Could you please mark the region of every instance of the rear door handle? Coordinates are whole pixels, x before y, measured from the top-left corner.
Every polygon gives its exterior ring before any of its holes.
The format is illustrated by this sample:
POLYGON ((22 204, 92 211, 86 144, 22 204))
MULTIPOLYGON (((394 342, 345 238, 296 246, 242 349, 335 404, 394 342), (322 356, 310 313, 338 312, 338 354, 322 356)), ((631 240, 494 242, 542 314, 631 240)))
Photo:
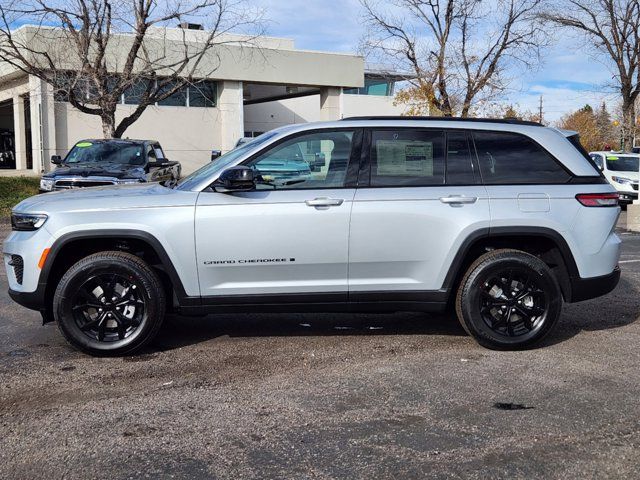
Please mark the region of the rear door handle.
POLYGON ((345 201, 342 199, 335 199, 322 197, 320 198, 316 198, 312 200, 306 200, 305 202, 307 206, 319 208, 326 208, 334 206, 340 206, 345 201))
POLYGON ((477 201, 477 197, 471 197, 456 195, 451 195, 446 197, 440 197, 440 200, 442 203, 454 205, 471 204, 475 203, 477 201))

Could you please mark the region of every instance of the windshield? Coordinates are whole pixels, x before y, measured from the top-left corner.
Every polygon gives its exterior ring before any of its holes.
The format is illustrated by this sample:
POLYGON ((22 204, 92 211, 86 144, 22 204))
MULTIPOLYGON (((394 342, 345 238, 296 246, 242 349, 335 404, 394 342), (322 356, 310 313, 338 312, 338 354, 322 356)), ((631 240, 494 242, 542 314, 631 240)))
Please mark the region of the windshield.
POLYGON ((640 157, 636 156, 624 155, 606 155, 606 161, 607 169, 613 171, 617 171, 638 172, 639 168, 639 163, 640 157))
POLYGON ((261 135, 249 142, 243 144, 230 151, 208 164, 202 167, 180 181, 177 189, 182 190, 190 190, 198 186, 204 180, 227 168, 245 155, 249 151, 258 146, 265 143, 279 133, 279 131, 272 131, 261 135))
POLYGON ((145 158, 143 154, 143 146, 139 144, 131 144, 120 142, 106 142, 94 143, 86 141, 78 143, 73 147, 64 160, 64 164, 72 165, 83 163, 105 163, 125 165, 134 165, 141 166, 145 164, 145 158))

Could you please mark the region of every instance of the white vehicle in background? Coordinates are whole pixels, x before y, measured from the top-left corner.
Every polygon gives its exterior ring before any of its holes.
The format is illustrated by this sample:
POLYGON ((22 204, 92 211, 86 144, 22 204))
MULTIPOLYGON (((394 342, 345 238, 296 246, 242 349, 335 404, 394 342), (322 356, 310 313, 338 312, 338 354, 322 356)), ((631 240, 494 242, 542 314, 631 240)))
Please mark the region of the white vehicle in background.
POLYGON ((639 169, 640 158, 640 154, 630 153, 620 153, 607 151, 590 152, 591 157, 603 173, 605 177, 618 192, 620 196, 620 204, 627 204, 638 198, 638 185, 640 177, 639 169))

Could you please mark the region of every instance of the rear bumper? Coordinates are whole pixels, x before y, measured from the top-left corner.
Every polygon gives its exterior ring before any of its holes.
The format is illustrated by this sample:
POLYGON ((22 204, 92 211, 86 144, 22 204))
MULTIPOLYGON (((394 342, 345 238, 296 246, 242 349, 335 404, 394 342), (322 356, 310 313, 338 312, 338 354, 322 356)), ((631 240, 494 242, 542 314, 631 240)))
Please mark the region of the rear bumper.
POLYGON ((601 276, 589 278, 573 277, 570 278, 571 288, 571 297, 567 302, 573 303, 595 298, 606 294, 615 289, 619 281, 621 273, 620 268, 616 266, 614 270, 609 274, 601 276))

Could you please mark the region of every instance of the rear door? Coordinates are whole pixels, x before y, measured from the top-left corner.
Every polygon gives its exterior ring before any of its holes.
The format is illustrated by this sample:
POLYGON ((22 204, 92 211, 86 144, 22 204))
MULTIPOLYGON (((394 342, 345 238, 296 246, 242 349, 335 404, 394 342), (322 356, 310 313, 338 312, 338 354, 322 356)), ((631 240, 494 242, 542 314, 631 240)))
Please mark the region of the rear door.
POLYGON ((489 224, 489 204, 486 190, 481 184, 473 156, 469 135, 462 130, 399 128, 370 129, 363 147, 366 155, 352 209, 349 250, 349 283, 350 301, 376 301, 401 298, 410 301, 430 301, 442 298, 441 290, 453 259, 467 237, 473 233, 487 232, 489 224))

